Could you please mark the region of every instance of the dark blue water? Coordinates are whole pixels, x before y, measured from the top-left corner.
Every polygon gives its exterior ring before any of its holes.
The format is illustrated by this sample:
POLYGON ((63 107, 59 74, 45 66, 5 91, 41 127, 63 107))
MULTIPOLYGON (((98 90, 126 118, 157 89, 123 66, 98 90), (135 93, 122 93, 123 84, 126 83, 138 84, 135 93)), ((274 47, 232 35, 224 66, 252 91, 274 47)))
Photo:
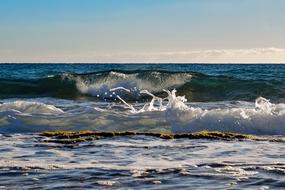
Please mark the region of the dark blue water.
POLYGON ((271 80, 273 79, 280 80, 285 78, 285 64, 0 64, 0 78, 7 79, 33 79, 42 78, 46 77, 50 75, 57 75, 65 73, 75 73, 79 74, 97 72, 116 70, 128 71, 147 70, 157 70, 175 72, 196 72, 205 74, 210 75, 219 76, 219 75, 238 78, 241 79, 247 79, 251 80, 255 79, 266 80, 271 80))
MULTIPOLYGON (((127 88, 134 88, 140 90, 147 90, 157 95, 163 94, 163 89, 170 90, 176 88, 179 95, 185 95, 188 100, 193 101, 207 102, 212 101, 235 100, 253 101, 260 96, 267 98, 274 102, 282 102, 285 97, 285 65, 259 64, 246 65, 242 64, 219 64, 215 65, 211 64, 2 64, 0 67, 0 98, 35 97, 53 97, 65 99, 77 99, 88 98, 93 100, 102 101, 102 99, 110 99, 109 95, 104 97, 104 93, 108 90, 120 86, 127 88), (85 85, 84 90, 79 86, 85 85), (184 76, 191 75, 191 79, 184 76), (101 99, 96 99, 99 94, 101 99), (113 72, 117 74, 115 77, 113 72)), ((131 101, 146 101, 145 97, 138 97, 135 92, 132 96, 125 97, 131 101)))

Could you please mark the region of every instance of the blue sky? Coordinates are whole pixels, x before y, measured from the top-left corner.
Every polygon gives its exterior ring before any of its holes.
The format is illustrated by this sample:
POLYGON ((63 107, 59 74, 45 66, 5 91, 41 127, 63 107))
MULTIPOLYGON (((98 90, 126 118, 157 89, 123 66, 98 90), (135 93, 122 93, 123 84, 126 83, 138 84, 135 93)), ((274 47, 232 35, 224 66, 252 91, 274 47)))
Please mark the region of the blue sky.
POLYGON ((285 15, 285 0, 279 0, 0 0, 0 62, 213 62, 217 61, 224 62, 259 62, 265 60, 269 62, 285 62, 285 27, 284 23, 285 15))

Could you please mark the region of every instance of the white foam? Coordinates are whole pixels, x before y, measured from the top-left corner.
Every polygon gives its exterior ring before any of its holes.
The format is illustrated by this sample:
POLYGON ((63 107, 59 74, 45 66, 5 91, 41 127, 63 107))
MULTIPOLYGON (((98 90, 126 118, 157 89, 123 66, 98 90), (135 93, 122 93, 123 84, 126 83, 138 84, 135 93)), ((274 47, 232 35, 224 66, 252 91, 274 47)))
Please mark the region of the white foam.
POLYGON ((110 91, 123 90, 127 92, 132 92, 130 90, 123 87, 118 87, 110 89, 110 91))
POLYGON ((17 101, 9 102, 1 104, 0 107, 0 111, 13 111, 25 113, 34 114, 39 114, 64 113, 64 111, 58 108, 57 108, 53 105, 48 105, 43 103, 37 102, 23 101, 19 101, 19 100, 17 101))
MULTIPOLYGON (((140 91, 140 94, 145 94, 151 96, 152 100, 146 103, 130 103, 125 100, 114 91, 113 96, 124 104, 113 103, 83 102, 76 102, 68 101, 63 103, 58 100, 53 100, 33 99, 29 101, 9 101, 0 105, 0 125, 4 131, 31 131, 47 130, 44 127, 40 128, 37 126, 56 127, 67 130, 110 130, 114 131, 127 130, 138 130, 150 132, 158 132, 189 133, 203 130, 214 131, 232 132, 267 135, 281 135, 285 134, 285 104, 275 104, 264 98, 260 97, 256 99, 256 102, 241 102, 237 101, 233 103, 225 102, 207 102, 207 107, 202 103, 189 104, 184 96, 177 96, 175 90, 171 91, 165 91, 168 95, 164 98, 155 96, 150 92, 146 90, 140 91), (65 107, 65 112, 57 107, 65 107), (43 116, 38 117, 38 114, 48 114, 43 116)), ((124 88, 118 87, 117 90, 124 88)))
POLYGON ((164 76, 163 73, 157 72, 152 72, 148 73, 148 77, 143 77, 136 73, 126 74, 118 72, 111 72, 106 75, 98 75, 94 76, 94 79, 85 79, 79 76, 67 75, 63 76, 76 82, 76 86, 79 91, 84 94, 89 94, 93 96, 102 95, 111 91, 117 90, 121 90, 129 92, 138 92, 142 89, 146 89, 152 92, 160 92, 165 88, 167 89, 176 87, 182 85, 191 80, 192 76, 191 74, 183 73, 175 73, 164 76))
POLYGON ((235 132, 255 134, 285 134, 285 104, 276 104, 270 103, 270 101, 261 97, 257 98, 255 104, 251 107, 240 107, 234 108, 228 107, 209 109, 204 109, 197 107, 192 107, 187 103, 187 99, 183 96, 176 96, 176 90, 170 91, 164 90, 169 95, 164 99, 157 97, 144 89, 141 93, 147 94, 153 97, 151 101, 147 103, 140 109, 136 109, 131 105, 127 104, 124 100, 124 103, 130 107, 132 113, 138 113, 156 111, 165 111, 165 118, 171 127, 173 133, 187 133, 205 130, 214 131, 235 132), (165 105, 162 104, 162 100, 168 100, 165 105), (158 104, 153 104, 156 100, 158 104))

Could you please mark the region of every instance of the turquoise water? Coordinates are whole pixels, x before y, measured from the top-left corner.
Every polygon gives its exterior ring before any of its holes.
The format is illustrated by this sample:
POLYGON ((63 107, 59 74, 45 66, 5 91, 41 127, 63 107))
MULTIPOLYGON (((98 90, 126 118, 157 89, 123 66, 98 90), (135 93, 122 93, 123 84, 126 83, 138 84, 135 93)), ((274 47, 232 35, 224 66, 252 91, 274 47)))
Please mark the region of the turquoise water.
POLYGON ((45 142, 39 133, 45 131, 78 130, 111 131, 131 131, 165 133, 189 133, 204 130, 213 131, 234 132, 281 138, 285 136, 285 65, 259 65, 219 64, 215 65, 193 64, 1 64, 0 69, 0 154, 0 189, 42 188, 47 189, 81 188, 140 189, 144 188, 157 189, 182 188, 215 189, 282 189, 285 185, 284 177, 285 169, 284 141, 273 142, 269 141, 242 141, 198 140, 181 139, 177 140, 163 140, 145 136, 117 137, 65 145, 45 142))

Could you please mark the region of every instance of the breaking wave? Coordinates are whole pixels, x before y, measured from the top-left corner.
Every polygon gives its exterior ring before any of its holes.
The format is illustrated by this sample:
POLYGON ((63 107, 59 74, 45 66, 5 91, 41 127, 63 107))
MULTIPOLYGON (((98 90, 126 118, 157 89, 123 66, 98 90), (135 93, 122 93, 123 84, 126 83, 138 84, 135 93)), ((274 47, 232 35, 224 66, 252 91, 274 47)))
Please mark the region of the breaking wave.
POLYGON ((129 89, 129 92, 133 92, 127 94, 122 91, 117 93, 130 97, 131 94, 132 98, 139 99, 141 95, 139 90, 146 89, 154 93, 159 93, 166 89, 177 88, 183 85, 191 80, 192 76, 190 73, 173 73, 169 72, 149 71, 134 72, 130 72, 108 71, 110 72, 105 72, 89 74, 85 75, 66 75, 65 78, 76 82, 76 87, 82 94, 86 94, 97 97, 109 98, 116 97, 115 92, 111 92, 110 90, 119 86, 125 89, 129 89))
POLYGON ((164 111, 166 121, 170 124, 172 133, 190 133, 205 130, 211 131, 234 132, 240 133, 276 135, 285 134, 285 104, 273 104, 268 100, 262 97, 256 99, 254 106, 245 105, 244 103, 236 107, 231 107, 224 104, 224 106, 218 105, 218 107, 209 109, 204 109, 200 107, 194 107, 190 105, 187 105, 187 99, 183 96, 176 96, 176 90, 171 91, 165 90, 168 95, 166 98, 157 97, 146 90, 140 92, 151 96, 152 100, 140 109, 136 109, 131 105, 122 100, 125 105, 130 109, 132 113, 137 113, 157 111, 164 111), (162 103, 167 100, 165 105, 162 103))
MULTIPOLYGON (((61 102, 57 99, 51 100, 40 100, 43 102, 19 101, 12 101, 4 103, 0 105, 0 132, 38 132, 42 131, 75 130, 117 131, 159 132, 182 133, 190 133, 205 130, 211 131, 232 132, 262 135, 285 135, 285 104, 281 103, 275 104, 264 98, 260 97, 256 99, 255 103, 242 101, 234 101, 230 102, 226 101, 220 102, 194 103, 187 102, 186 96, 177 96, 175 90, 171 91, 163 90, 167 96, 163 97, 159 97, 144 89, 139 93, 150 97, 150 101, 146 103, 132 103, 128 102, 118 95, 115 95, 120 102, 104 103, 80 102, 68 100, 61 102)), ((131 93, 122 87, 118 87, 112 90, 115 91, 124 89, 127 93, 131 93)))
POLYGON ((0 79, 0 98, 47 97, 53 97, 65 99, 91 99, 101 101, 114 101, 118 95, 129 101, 134 101, 145 102, 150 100, 147 96, 140 94, 140 90, 146 90, 158 96, 167 95, 162 89, 170 90, 174 88, 178 89, 178 95, 185 95, 188 100, 193 101, 207 102, 214 101, 235 100, 254 101, 259 96, 265 97, 273 101, 282 102, 285 96, 285 84, 283 80, 263 79, 240 79, 232 77, 222 76, 215 76, 192 72, 147 71, 118 71, 109 71, 81 74, 74 74, 70 73, 52 76, 46 78, 23 80, 25 79, 0 79), (110 90, 119 86, 128 89, 132 93, 127 93, 123 90, 114 92, 110 90))

